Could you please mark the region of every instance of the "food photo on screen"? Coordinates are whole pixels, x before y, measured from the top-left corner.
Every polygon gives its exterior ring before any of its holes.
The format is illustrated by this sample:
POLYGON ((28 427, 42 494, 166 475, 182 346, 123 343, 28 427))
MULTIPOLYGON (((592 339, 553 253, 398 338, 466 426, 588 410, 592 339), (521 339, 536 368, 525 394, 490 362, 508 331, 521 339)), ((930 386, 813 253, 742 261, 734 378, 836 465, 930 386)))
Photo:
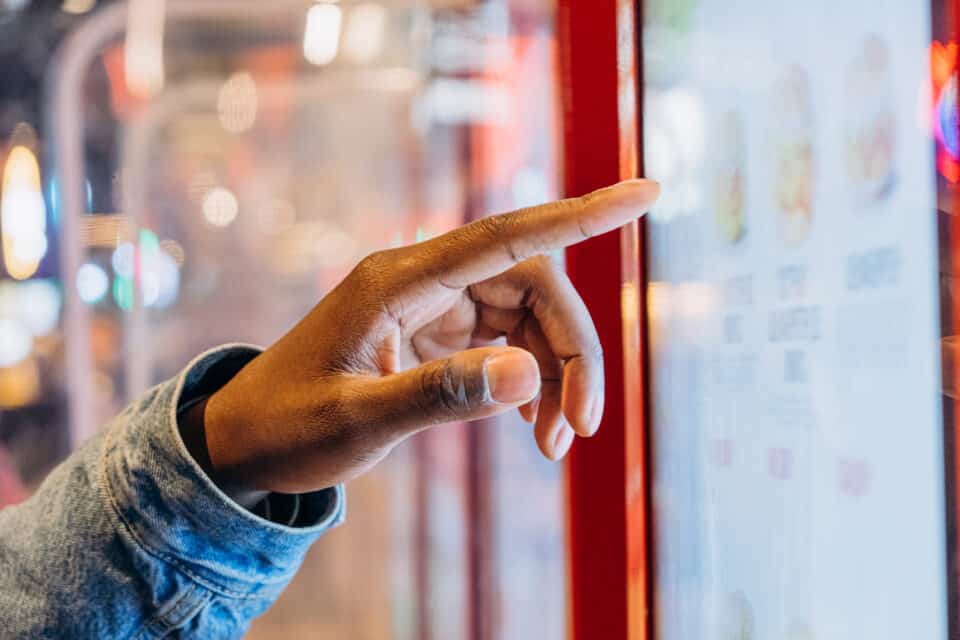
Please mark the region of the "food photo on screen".
POLYGON ((717 166, 714 178, 714 205, 716 209, 716 220, 721 236, 726 243, 735 244, 741 241, 747 233, 747 223, 745 218, 746 198, 746 130, 742 114, 734 110, 724 112, 717 124, 716 131, 717 140, 715 150, 717 166))
POLYGON ((816 155, 814 141, 814 118, 812 90, 808 72, 798 65, 792 65, 783 71, 773 87, 772 108, 775 120, 775 130, 773 143, 776 162, 776 203, 779 209, 779 223, 782 242, 789 247, 795 247, 804 241, 813 223, 813 199, 816 176, 816 155))
POLYGON ((845 139, 846 151, 846 174, 851 186, 855 206, 862 210, 877 211, 876 202, 889 198, 896 184, 896 141, 897 117, 889 48, 880 36, 871 34, 863 39, 856 56, 847 69, 846 94, 845 105, 847 110, 845 139))

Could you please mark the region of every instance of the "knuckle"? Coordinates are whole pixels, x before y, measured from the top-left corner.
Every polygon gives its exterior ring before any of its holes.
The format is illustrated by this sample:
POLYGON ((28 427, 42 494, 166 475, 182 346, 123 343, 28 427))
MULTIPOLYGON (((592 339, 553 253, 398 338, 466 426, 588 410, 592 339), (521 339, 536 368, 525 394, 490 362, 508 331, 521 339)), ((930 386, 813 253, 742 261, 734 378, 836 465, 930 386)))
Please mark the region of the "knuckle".
POLYGON ((364 257, 354 270, 353 277, 363 289, 384 292, 394 289, 400 276, 410 265, 410 260, 397 249, 376 251, 364 257))
POLYGON ((513 261, 518 264, 527 257, 513 237, 513 231, 517 225, 518 216, 523 216, 523 210, 513 213, 490 216, 482 219, 477 222, 479 230, 490 240, 503 246, 513 261))
POLYGON ((570 198, 562 201, 564 209, 570 213, 576 220, 576 222, 583 239, 587 239, 592 238, 596 233, 586 225, 582 214, 596 198, 596 192, 592 192, 576 198, 570 198))
POLYGON ((431 390, 437 403, 450 413, 461 411, 468 407, 468 400, 465 387, 462 378, 448 361, 433 369, 431 376, 431 390))
POLYGON ((421 379, 421 394, 425 404, 434 411, 451 418, 462 414, 474 406, 483 394, 472 388, 463 372, 451 362, 444 362, 429 369, 421 379))
POLYGON ((362 310, 366 317, 378 317, 382 312, 397 321, 400 317, 394 308, 392 292, 397 288, 393 282, 394 260, 387 252, 379 251, 368 255, 359 262, 345 282, 348 286, 342 291, 353 310, 362 310))
POLYGON ((589 193, 582 196, 566 198, 554 201, 550 205, 554 211, 565 216, 578 214, 590 203, 594 193, 589 193))
POLYGON ((365 305, 382 313, 401 326, 405 323, 405 305, 403 301, 416 289, 418 281, 426 274, 421 264, 421 255, 410 248, 399 248, 379 251, 369 254, 357 266, 351 276, 353 286, 350 290, 352 306, 365 305))
POLYGON ((358 264, 354 270, 354 277, 358 279, 361 285, 367 287, 383 284, 389 272, 389 257, 382 251, 378 251, 370 254, 363 258, 358 264))
POLYGON ((419 274, 422 270, 421 260, 424 249, 419 246, 413 247, 405 247, 376 251, 363 258, 355 269, 355 273, 363 283, 381 285, 388 283, 391 287, 409 279, 408 276, 419 274))
POLYGON ((496 215, 488 216, 477 221, 478 228, 486 235, 493 238, 501 238, 505 233, 509 225, 509 214, 500 214, 496 215))

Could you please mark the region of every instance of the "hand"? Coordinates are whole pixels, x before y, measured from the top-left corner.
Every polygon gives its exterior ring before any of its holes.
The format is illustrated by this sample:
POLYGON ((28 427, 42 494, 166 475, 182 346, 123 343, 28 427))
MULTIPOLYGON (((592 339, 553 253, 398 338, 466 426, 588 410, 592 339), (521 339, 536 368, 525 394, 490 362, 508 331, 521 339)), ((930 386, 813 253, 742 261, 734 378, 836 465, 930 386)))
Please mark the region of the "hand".
POLYGON ((601 346, 588 311, 566 275, 543 254, 611 230, 641 216, 655 200, 660 190, 655 182, 634 179, 588 195, 483 219, 424 243, 375 253, 365 259, 289 333, 252 361, 198 410, 210 469, 217 482, 261 491, 302 492, 333 486, 367 471, 405 438, 432 425, 488 417, 516 408, 532 423, 539 448, 548 458, 559 459, 567 452, 576 433, 589 438, 598 429, 603 409, 604 387, 601 346), (507 346, 494 343, 505 336, 507 346))

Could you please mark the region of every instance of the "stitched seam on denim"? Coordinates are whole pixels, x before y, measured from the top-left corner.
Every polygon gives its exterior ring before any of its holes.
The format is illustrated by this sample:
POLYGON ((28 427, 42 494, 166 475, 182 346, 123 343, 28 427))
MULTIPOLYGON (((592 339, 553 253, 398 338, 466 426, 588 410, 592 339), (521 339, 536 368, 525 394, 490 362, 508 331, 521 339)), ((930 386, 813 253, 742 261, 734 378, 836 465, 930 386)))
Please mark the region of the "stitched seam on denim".
POLYGON ((162 638, 171 632, 182 628, 188 623, 205 607, 212 601, 214 594, 210 591, 202 591, 199 598, 193 599, 186 597, 197 591, 199 586, 192 582, 186 593, 177 599, 173 607, 164 612, 159 612, 152 618, 146 631, 150 631, 152 635, 162 638), (186 613, 180 613, 181 609, 186 609, 186 613))
MULTIPOLYGON (((104 447, 101 453, 100 462, 100 481, 108 496, 111 508, 123 527, 131 536, 136 544, 147 554, 172 566, 200 585, 206 588, 228 597, 247 600, 253 600, 264 597, 264 594, 239 592, 225 587, 200 576, 184 565, 177 557, 154 548, 143 540, 123 515, 107 472, 107 461, 109 453, 115 448, 113 440, 116 436, 116 432, 110 432, 104 440, 104 447)), ((291 571, 287 577, 293 577, 291 571)))
POLYGON ((209 591, 205 591, 201 597, 191 602, 193 606, 184 613, 181 620, 177 624, 170 627, 167 632, 181 629, 187 624, 212 602, 215 596, 213 592, 209 591))
POLYGON ((175 597, 173 603, 161 608, 155 612, 148 618, 134 637, 135 639, 157 637, 161 637, 178 625, 171 624, 167 618, 178 610, 182 605, 198 588, 197 584, 191 581, 186 588, 182 589, 175 597))
POLYGON ((180 626, 186 621, 183 619, 178 619, 180 611, 184 606, 194 604, 190 597, 194 594, 197 589, 197 585, 191 582, 191 586, 183 591, 182 595, 176 599, 172 606, 164 610, 157 611, 153 617, 155 625, 160 627, 165 633, 180 626))

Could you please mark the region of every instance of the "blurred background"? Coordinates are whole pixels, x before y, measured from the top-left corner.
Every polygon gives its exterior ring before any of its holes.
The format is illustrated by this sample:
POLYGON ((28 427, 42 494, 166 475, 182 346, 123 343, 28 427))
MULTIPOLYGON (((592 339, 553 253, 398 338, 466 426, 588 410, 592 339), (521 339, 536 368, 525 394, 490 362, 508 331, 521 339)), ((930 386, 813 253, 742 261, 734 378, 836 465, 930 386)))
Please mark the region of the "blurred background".
MULTIPOLYGON (((268 344, 281 335, 366 254, 380 248, 420 241, 482 215, 556 197, 558 122, 554 64, 554 8, 552 0, 317 2, 305 0, 0 0, 0 507, 25 499, 57 462, 144 389, 177 373, 197 352, 228 341, 268 344)), ((460 424, 416 437, 349 489, 350 519, 313 549, 302 571, 277 605, 251 628, 248 638, 319 637, 440 639, 561 638, 566 631, 561 469, 540 459, 528 426, 511 416, 470 430, 460 424)))

